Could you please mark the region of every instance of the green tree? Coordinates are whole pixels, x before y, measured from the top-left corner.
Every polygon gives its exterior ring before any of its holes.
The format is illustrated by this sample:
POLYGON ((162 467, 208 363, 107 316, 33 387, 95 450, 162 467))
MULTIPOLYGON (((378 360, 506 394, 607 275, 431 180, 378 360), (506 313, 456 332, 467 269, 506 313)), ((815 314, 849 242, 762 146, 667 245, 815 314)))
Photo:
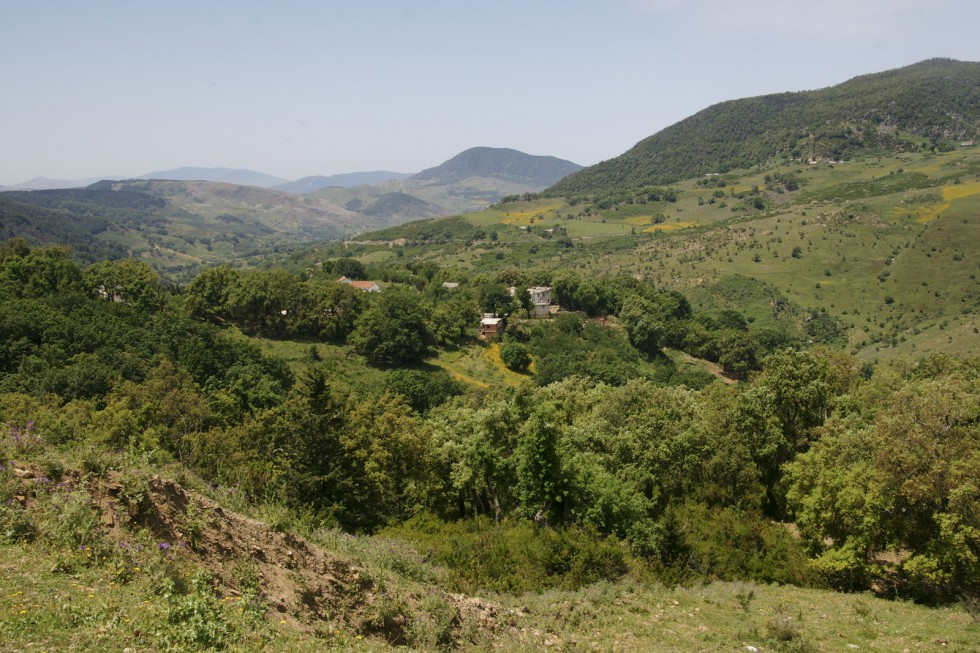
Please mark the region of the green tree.
POLYGON ((226 305, 229 316, 241 328, 248 333, 280 337, 291 335, 288 328, 291 319, 307 305, 306 289, 298 277, 282 269, 240 271, 237 276, 237 282, 230 288, 226 305))
POLYGON ((473 337, 480 317, 480 313, 475 302, 466 295, 461 294, 441 300, 435 303, 431 310, 430 328, 435 340, 441 344, 454 344, 473 337))
POLYGON ((482 312, 505 316, 513 310, 515 299, 509 292, 506 286, 501 282, 488 279, 481 279, 474 283, 478 306, 482 312))
POLYGON ((238 282, 238 272, 223 266, 202 270, 193 281, 187 287, 184 294, 186 309, 196 318, 214 321, 229 318, 229 298, 233 289, 238 282))
POLYGON ((727 374, 738 379, 746 379, 750 371, 758 367, 754 346, 748 333, 727 329, 718 333, 715 337, 720 354, 717 360, 727 374))
POLYGON ((90 291, 109 301, 121 301, 143 312, 161 310, 163 303, 163 296, 159 278, 149 265, 143 262, 130 259, 119 261, 106 261, 89 266, 84 273, 84 281, 90 291))
POLYGON ((304 285, 305 292, 300 295, 306 299, 305 303, 287 316, 290 333, 328 340, 335 342, 344 342, 352 331, 359 315, 367 308, 369 301, 365 293, 346 284, 326 282, 307 281, 304 285))
POLYGON ((517 490, 518 499, 525 514, 540 522, 562 517, 568 493, 568 489, 563 479, 559 440, 560 430, 555 409, 552 405, 542 404, 535 409, 521 430, 518 445, 514 453, 516 458, 517 490))
POLYGON ((810 549, 821 554, 819 568, 827 570, 828 581, 841 586, 867 586, 872 557, 885 550, 904 550, 911 554, 900 566, 903 593, 927 601, 947 600, 980 584, 980 500, 976 490, 980 485, 980 390, 975 375, 957 373, 909 381, 885 399, 873 421, 865 421, 860 412, 829 420, 812 448, 787 467, 787 499, 810 549))
POLYGON ((428 325, 427 313, 419 294, 413 290, 400 288, 390 288, 376 298, 375 303, 358 317, 353 330, 348 339, 348 343, 356 352, 374 363, 395 365, 419 362, 424 357, 432 340, 428 325))
POLYGON ((352 258, 343 258, 332 261, 332 267, 334 274, 356 280, 362 280, 366 278, 366 271, 364 265, 359 260, 352 258))
POLYGON ((427 419, 425 427, 431 447, 428 454, 433 473, 426 505, 441 515, 462 517, 472 514, 493 515, 498 522, 514 504, 515 473, 513 452, 516 446, 518 432, 523 422, 522 416, 512 403, 505 400, 498 399, 481 402, 479 407, 451 402, 433 409, 427 419))
POLYGON ((506 342, 501 346, 500 353, 501 359, 508 368, 520 372, 526 371, 530 365, 532 361, 529 349, 524 344, 515 342, 506 342))
POLYGON ((51 246, 43 248, 25 249, 24 244, 15 241, 7 249, 0 261, 0 294, 20 298, 37 298, 68 291, 80 291, 84 287, 81 270, 70 258, 70 251, 65 247, 51 246))
POLYGON ((639 350, 649 355, 659 354, 664 330, 663 322, 659 318, 653 304, 637 295, 625 301, 619 315, 628 336, 631 344, 639 350))

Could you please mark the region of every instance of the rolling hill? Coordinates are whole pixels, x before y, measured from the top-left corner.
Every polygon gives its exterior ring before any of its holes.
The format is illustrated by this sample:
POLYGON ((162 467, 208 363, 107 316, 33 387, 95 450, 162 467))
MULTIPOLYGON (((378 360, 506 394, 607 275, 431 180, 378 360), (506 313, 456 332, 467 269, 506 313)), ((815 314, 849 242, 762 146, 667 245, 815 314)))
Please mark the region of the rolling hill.
POLYGON ((716 177, 700 177, 676 182, 668 194, 664 189, 568 199, 544 197, 506 203, 462 216, 419 221, 362 236, 365 242, 380 242, 339 251, 335 255, 365 256, 374 261, 423 260, 473 273, 490 273, 516 268, 543 279, 565 268, 599 276, 625 274, 662 287, 678 289, 703 308, 736 309, 760 323, 789 319, 818 342, 834 343, 867 360, 916 357, 939 352, 966 355, 974 351, 980 301, 975 275, 980 259, 980 148, 965 147, 949 152, 914 151, 889 155, 856 155, 850 162, 809 164, 776 160, 716 177), (406 242, 403 252, 391 251, 386 243, 406 242))
POLYGON ((34 243, 62 243, 70 245, 80 259, 87 262, 132 257, 148 261, 158 270, 177 277, 204 264, 216 264, 313 240, 330 240, 386 224, 382 221, 352 212, 321 199, 299 197, 286 192, 214 182, 129 180, 99 182, 86 188, 37 191, 10 191, 0 194, 0 240, 20 236, 34 243))
POLYGON ((382 220, 386 222, 402 221, 406 218, 424 218, 440 212, 440 207, 405 193, 393 192, 381 195, 370 205, 359 210, 361 214, 382 220))
POLYGON ((611 192, 672 183, 685 179, 757 165, 777 156, 789 160, 844 160, 866 151, 901 152, 929 149, 946 150, 980 135, 980 63, 933 59, 899 69, 861 76, 827 89, 771 95, 721 102, 645 139, 624 154, 568 176, 547 190, 549 197, 611 192))

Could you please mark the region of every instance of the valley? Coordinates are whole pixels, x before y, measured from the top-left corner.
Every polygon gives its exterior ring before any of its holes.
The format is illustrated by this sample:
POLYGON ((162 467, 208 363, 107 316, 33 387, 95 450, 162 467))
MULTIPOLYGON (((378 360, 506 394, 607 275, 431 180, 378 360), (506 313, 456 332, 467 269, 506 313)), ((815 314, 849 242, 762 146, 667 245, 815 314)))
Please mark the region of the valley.
MULTIPOLYGON (((369 176, 300 179, 292 193, 269 175, 249 177, 268 187, 202 179, 104 180, 82 188, 0 192, 0 587, 0 648, 15 650, 693 651, 976 650, 980 643, 980 358, 980 151, 972 145, 980 130, 980 63, 931 60, 812 91, 721 102, 647 138, 620 156, 589 167, 499 148, 471 148, 435 168, 361 185, 369 176)), ((190 176, 252 171, 189 169, 190 176)))

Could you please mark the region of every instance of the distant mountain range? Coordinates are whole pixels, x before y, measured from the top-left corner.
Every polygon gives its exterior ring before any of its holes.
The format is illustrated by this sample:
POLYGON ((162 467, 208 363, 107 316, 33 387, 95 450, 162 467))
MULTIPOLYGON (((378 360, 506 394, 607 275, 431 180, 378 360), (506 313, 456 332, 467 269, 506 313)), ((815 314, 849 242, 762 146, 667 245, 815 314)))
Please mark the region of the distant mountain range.
POLYGON ((101 177, 73 180, 54 179, 43 177, 37 177, 29 181, 8 186, 0 186, 0 191, 39 190, 46 190, 84 187, 101 180, 118 180, 124 178, 120 176, 108 176, 106 177, 101 177))
MULTIPOLYGON (((456 196, 474 196, 472 189, 479 188, 479 201, 492 201, 514 191, 521 192, 528 190, 542 190, 572 172, 581 169, 579 165, 549 156, 532 156, 515 150, 503 148, 475 147, 458 154, 446 162, 417 174, 386 171, 370 171, 346 173, 327 176, 309 176, 292 181, 252 170, 220 167, 186 167, 146 172, 135 179, 177 181, 207 181, 265 188, 297 194, 310 194, 327 188, 342 189, 364 186, 377 186, 394 182, 411 181, 410 185, 443 186, 455 185, 464 190, 453 191, 456 196), (497 192, 494 187, 502 184, 506 187, 497 192)), ((122 175, 73 180, 39 177, 26 182, 5 187, 0 186, 0 190, 47 190, 85 187, 102 180, 118 181, 125 179, 122 175)), ((419 197, 424 202, 429 202, 438 215, 476 208, 465 202, 433 203, 427 198, 419 197)), ((384 189, 375 194, 375 199, 393 189, 384 189)), ((406 187, 396 190, 412 195, 412 191, 406 187)), ((418 210, 420 205, 415 205, 410 212, 418 210)))
POLYGON ((229 183, 239 185, 255 186, 263 188, 270 188, 281 184, 288 183, 288 180, 247 169, 234 169, 218 167, 211 168, 189 167, 182 167, 176 169, 150 172, 138 176, 139 179, 189 181, 207 181, 229 183))
POLYGON ((347 188, 360 185, 372 185, 394 180, 401 180, 411 177, 413 173, 401 173, 386 171, 371 171, 339 174, 328 176, 312 176, 304 177, 296 181, 277 185, 272 188, 276 190, 281 190, 298 194, 305 194, 315 192, 324 188, 333 187, 347 188))
POLYGON ((668 184, 698 176, 754 166, 775 157, 802 160, 840 160, 862 151, 896 152, 925 149, 947 150, 980 136, 980 63, 933 59, 894 70, 857 77, 836 86, 815 91, 791 92, 722 102, 693 115, 645 139, 623 154, 570 175, 547 190, 547 195, 562 196, 616 192, 653 185, 668 184))

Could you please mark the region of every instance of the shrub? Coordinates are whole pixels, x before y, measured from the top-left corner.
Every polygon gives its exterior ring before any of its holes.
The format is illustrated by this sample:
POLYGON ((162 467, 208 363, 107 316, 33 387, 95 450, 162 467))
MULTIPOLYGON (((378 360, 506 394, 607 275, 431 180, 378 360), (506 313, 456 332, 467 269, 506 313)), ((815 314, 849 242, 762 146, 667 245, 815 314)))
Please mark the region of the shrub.
POLYGON ((221 648, 229 634, 229 626, 215 600, 212 588, 212 576, 204 570, 198 570, 191 581, 194 591, 188 595, 172 594, 168 598, 167 618, 172 630, 166 638, 174 648, 187 649, 221 648))
POLYGON ((911 557, 902 564, 900 571, 902 582, 902 593, 917 601, 930 604, 935 604, 949 601, 955 597, 958 589, 952 574, 942 566, 939 560, 929 555, 916 555, 911 557))
POLYGON ((9 544, 20 542, 29 542, 33 540, 36 534, 36 529, 26 509, 18 504, 13 502, 8 505, 0 505, 0 543, 9 544))
POLYGON ((784 527, 769 522, 756 513, 729 508, 711 509, 699 504, 687 503, 682 506, 671 506, 666 517, 684 525, 684 532, 677 538, 666 537, 664 541, 671 543, 674 549, 666 560, 703 576, 715 576, 727 580, 743 579, 769 583, 773 582, 805 585, 810 577, 806 556, 800 544, 784 527))
POLYGON ((539 528, 528 522, 505 522, 498 525, 485 518, 453 523, 440 522, 430 517, 413 518, 386 533, 412 541, 422 555, 432 558, 449 569, 449 585, 452 591, 472 593, 482 589, 519 595, 528 592, 539 592, 552 588, 572 590, 603 580, 615 580, 629 572, 632 559, 623 543, 612 537, 604 537, 592 528, 539 528))
POLYGON ((847 591, 860 591, 870 588, 869 571, 866 561, 850 548, 843 547, 839 549, 830 549, 810 562, 810 568, 816 577, 818 583, 832 589, 847 591))

